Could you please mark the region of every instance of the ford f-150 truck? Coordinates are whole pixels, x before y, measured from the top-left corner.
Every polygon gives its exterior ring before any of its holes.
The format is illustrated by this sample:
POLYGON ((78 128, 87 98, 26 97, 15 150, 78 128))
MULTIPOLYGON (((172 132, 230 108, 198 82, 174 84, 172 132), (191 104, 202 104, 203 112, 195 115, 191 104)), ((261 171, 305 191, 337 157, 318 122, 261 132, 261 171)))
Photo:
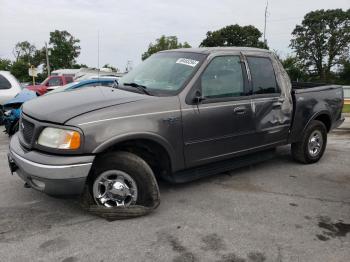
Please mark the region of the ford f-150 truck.
POLYGON ((279 146, 290 144, 293 158, 301 163, 310 164, 318 161, 325 151, 328 132, 342 123, 343 90, 340 85, 304 86, 300 83, 294 87, 278 59, 271 51, 258 49, 233 47, 229 48, 205 48, 169 50, 155 54, 119 80, 118 86, 111 87, 101 86, 43 96, 24 104, 18 133, 11 138, 8 158, 11 171, 16 173, 31 187, 51 195, 67 195, 87 193, 96 205, 108 208, 114 207, 148 206, 156 185, 157 177, 178 183, 229 170, 238 165, 247 164, 256 159, 263 157, 265 153, 279 146))

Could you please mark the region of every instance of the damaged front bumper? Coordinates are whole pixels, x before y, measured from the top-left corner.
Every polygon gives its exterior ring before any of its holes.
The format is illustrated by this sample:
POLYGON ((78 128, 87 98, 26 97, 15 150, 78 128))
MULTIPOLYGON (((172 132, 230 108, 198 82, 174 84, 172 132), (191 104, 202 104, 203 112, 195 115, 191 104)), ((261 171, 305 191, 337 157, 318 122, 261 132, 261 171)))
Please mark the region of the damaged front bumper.
POLYGON ((45 154, 37 151, 28 151, 23 148, 19 142, 18 135, 17 133, 11 138, 8 156, 9 166, 12 173, 15 172, 27 183, 34 189, 41 191, 50 195, 74 195, 81 194, 84 189, 87 177, 90 171, 95 156, 61 156, 45 154))

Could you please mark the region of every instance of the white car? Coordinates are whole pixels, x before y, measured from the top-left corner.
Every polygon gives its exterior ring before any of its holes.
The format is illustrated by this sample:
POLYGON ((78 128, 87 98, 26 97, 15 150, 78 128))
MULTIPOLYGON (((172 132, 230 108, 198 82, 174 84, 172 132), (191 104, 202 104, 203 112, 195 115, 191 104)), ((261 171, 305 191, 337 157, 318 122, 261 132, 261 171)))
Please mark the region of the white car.
MULTIPOLYGON (((7 101, 11 99, 17 95, 22 89, 19 82, 17 80, 9 71, 0 71, 0 105, 2 105, 7 101)), ((2 116, 3 114, 2 107, 0 107, 0 123, 2 123, 2 116)))
POLYGON ((0 105, 12 98, 19 93, 22 89, 19 82, 17 80, 9 71, 0 71, 0 105))

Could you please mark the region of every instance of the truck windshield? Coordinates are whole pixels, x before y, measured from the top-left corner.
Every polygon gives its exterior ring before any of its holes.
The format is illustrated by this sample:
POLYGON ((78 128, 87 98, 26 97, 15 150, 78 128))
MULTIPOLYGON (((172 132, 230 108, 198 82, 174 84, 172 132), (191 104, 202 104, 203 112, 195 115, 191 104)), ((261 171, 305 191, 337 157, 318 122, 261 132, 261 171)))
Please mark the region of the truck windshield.
POLYGON ((207 55, 197 53, 185 52, 164 52, 153 55, 138 66, 118 81, 120 86, 130 86, 131 84, 142 86, 148 91, 154 94, 174 94, 181 89, 184 84, 189 78, 199 67, 207 55))

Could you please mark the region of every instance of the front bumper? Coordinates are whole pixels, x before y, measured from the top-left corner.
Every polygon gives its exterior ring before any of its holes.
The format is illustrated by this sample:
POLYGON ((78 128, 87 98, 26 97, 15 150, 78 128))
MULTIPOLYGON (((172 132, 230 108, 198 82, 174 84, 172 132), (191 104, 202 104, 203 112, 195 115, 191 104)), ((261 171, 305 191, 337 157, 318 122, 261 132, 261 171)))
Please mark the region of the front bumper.
POLYGON ((11 138, 8 156, 11 172, 15 172, 26 182, 33 188, 51 195, 74 195, 82 193, 85 185, 86 180, 91 168, 94 156, 62 156, 45 154, 37 151, 27 151, 19 144, 18 134, 16 134, 11 138))

